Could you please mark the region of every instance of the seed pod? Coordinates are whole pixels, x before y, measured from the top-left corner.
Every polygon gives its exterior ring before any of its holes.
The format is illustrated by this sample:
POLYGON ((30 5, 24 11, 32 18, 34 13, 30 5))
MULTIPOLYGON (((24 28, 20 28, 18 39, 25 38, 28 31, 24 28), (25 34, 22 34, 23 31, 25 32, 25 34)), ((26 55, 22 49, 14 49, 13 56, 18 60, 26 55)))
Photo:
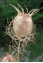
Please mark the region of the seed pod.
POLYGON ((7 55, 7 56, 3 58, 2 62, 17 62, 12 55, 7 55))
POLYGON ((30 15, 28 14, 22 14, 21 12, 21 15, 17 15, 14 20, 13 27, 13 29, 16 35, 20 37, 25 37, 32 32, 33 24, 33 22, 30 15))
MULTIPOLYGON (((40 10, 38 9, 34 9, 32 10, 27 14, 28 13, 24 13, 23 8, 18 4, 17 4, 22 10, 22 12, 21 12, 14 6, 10 4, 10 5, 14 7, 18 13, 18 15, 14 18, 13 22, 14 20, 13 25, 13 29, 15 33, 18 37, 25 37, 29 34, 31 34, 33 27, 33 25, 32 16, 40 10)), ((27 8, 26 7, 26 9, 27 9, 27 8)))

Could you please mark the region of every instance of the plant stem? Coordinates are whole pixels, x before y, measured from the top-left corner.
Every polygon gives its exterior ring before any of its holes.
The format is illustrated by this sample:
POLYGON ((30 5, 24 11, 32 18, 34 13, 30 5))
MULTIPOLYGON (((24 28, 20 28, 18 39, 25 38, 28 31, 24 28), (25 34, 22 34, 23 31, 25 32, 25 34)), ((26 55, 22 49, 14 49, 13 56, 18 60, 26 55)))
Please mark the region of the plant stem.
POLYGON ((19 41, 18 48, 18 63, 19 61, 19 51, 20 47, 20 43, 19 41))

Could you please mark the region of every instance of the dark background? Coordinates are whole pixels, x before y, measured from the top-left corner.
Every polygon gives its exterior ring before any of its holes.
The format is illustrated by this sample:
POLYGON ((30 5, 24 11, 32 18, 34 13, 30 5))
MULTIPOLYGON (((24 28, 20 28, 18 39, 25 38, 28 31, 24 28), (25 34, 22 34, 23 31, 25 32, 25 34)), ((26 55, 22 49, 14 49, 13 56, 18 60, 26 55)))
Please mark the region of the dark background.
MULTIPOLYGON (((5 34, 5 28, 3 27, 3 24, 4 24, 4 27, 7 24, 7 17, 9 19, 9 21, 12 21, 12 18, 14 18, 17 15, 17 11, 13 7, 8 4, 9 3, 12 4, 18 8, 18 6, 14 2, 13 0, 0 0, 0 49, 1 47, 5 47, 5 45, 4 44, 9 44, 10 41, 11 41, 11 39, 10 40, 8 36, 2 37, 5 34)), ((37 23, 37 25, 36 26, 37 33, 40 33, 36 35, 35 39, 36 38, 35 44, 30 45, 29 48, 26 48, 31 51, 31 55, 30 55, 31 60, 30 61, 32 61, 32 57, 35 57, 36 58, 37 56, 40 56, 43 53, 43 9, 42 9, 36 14, 32 18, 35 25, 37 23), (37 22, 38 22, 38 23, 37 22)), ((26 5, 27 8, 28 8, 29 11, 38 7, 39 8, 43 7, 43 0, 14 0, 18 3, 24 8, 24 11, 26 13, 26 9, 25 9, 24 5, 26 5)), ((20 9, 20 11, 22 10, 20 9)), ((6 50, 6 48, 4 50, 6 50)))

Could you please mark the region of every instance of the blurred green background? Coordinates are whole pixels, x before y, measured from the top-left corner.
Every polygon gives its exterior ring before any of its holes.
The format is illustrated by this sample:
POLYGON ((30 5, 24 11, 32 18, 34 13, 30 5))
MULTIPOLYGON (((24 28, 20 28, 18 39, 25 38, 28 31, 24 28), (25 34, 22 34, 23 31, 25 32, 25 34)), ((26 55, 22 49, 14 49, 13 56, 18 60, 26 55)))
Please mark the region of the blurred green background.
MULTIPOLYGON (((4 52, 7 51, 8 51, 8 50, 4 44, 9 44, 10 40, 11 41, 11 37, 9 40, 9 37, 8 36, 2 37, 3 36, 5 32, 5 27, 4 29, 3 24, 6 25, 7 21, 7 17, 9 20, 9 22, 12 21, 12 17, 13 18, 17 15, 17 11, 11 6, 8 4, 6 3, 9 3, 15 5, 18 9, 18 7, 14 2, 13 0, 0 0, 0 48, 3 47, 4 47, 4 52)), ((32 52, 31 53, 31 54, 29 58, 30 58, 30 61, 34 60, 38 57, 36 56, 40 56, 43 52, 43 10, 42 8, 39 12, 32 17, 34 23, 35 25, 38 21, 38 24, 36 26, 37 33, 40 33, 36 35, 35 38, 36 39, 35 44, 30 45, 27 49, 32 52)), ((29 11, 38 7, 39 8, 43 7, 43 0, 14 0, 21 5, 24 9, 25 14, 26 12, 26 10, 24 6, 25 4, 26 6, 27 7, 29 11)), ((20 10, 21 12, 21 9, 20 10)))

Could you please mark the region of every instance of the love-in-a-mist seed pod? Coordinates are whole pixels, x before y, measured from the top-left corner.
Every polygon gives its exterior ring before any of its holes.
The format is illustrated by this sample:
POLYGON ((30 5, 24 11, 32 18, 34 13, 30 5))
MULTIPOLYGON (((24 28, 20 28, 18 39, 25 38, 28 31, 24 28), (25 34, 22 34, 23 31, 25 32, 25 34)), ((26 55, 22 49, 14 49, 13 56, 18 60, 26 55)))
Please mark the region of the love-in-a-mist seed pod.
MULTIPOLYGON (((24 13, 24 11, 22 7, 18 4, 17 5, 21 8, 22 12, 19 11, 16 7, 11 4, 10 5, 14 7, 18 13, 18 15, 14 18, 13 22, 14 20, 13 25, 13 29, 15 33, 18 37, 25 37, 30 34, 31 34, 33 27, 33 25, 32 16, 38 12, 40 10, 38 9, 34 9, 32 10, 28 13, 24 13)), ((27 9, 26 7, 27 11, 29 10, 27 9)))
POLYGON ((13 28, 16 35, 20 37, 25 37, 29 34, 31 33, 33 27, 33 23, 30 15, 28 14, 21 14, 23 13, 19 14, 15 17, 13 25, 13 28))
POLYGON ((3 58, 2 62, 17 62, 12 55, 7 55, 7 56, 3 58))

